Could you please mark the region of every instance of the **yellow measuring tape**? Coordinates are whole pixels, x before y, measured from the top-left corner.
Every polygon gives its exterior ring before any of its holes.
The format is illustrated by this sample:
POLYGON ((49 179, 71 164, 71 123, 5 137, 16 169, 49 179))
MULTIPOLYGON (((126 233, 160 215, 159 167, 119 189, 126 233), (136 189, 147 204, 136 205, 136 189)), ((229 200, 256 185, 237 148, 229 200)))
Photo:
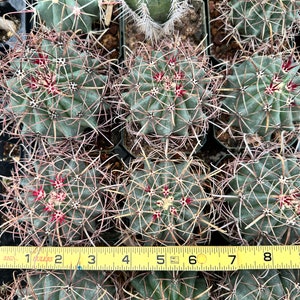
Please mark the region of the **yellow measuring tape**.
POLYGON ((248 269, 296 269, 300 268, 300 246, 294 246, 181 246, 153 247, 32 247, 4 246, 0 247, 0 268, 25 269, 97 270, 189 270, 210 271, 248 269))

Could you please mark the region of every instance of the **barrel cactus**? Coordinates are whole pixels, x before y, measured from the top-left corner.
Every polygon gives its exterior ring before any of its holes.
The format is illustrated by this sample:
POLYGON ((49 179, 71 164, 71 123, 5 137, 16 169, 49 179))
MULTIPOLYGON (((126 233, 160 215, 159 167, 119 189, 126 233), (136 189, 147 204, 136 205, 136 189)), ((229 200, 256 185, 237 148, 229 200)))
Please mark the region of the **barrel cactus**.
POLYGON ((298 63, 293 61, 293 56, 286 56, 282 54, 277 56, 256 56, 248 58, 239 63, 235 63, 231 68, 226 82, 223 87, 225 94, 223 104, 229 115, 229 119, 226 124, 221 125, 222 128, 230 129, 236 137, 245 134, 257 135, 266 140, 271 140, 272 136, 280 131, 296 135, 299 129, 300 117, 300 101, 298 96, 299 92, 300 78, 298 71, 300 67, 298 63))
POLYGON ((1 206, 7 221, 3 226, 17 234, 25 246, 30 240, 38 245, 46 244, 55 246, 70 245, 87 242, 89 244, 101 234, 109 229, 107 219, 112 208, 112 202, 108 193, 104 191, 107 184, 111 184, 112 176, 106 167, 107 162, 101 162, 100 159, 92 160, 86 155, 79 157, 52 155, 48 157, 40 157, 36 159, 21 162, 17 164, 12 178, 7 180, 7 188, 8 192, 3 199, 1 206))
POLYGON ((238 159, 229 166, 231 176, 229 176, 228 185, 229 190, 225 197, 225 201, 229 204, 229 209, 230 213, 226 216, 229 224, 235 224, 238 229, 239 235, 233 237, 241 240, 242 243, 259 244, 292 244, 299 241, 300 229, 300 165, 299 158, 295 155, 291 153, 281 154, 273 152, 268 153, 264 153, 256 155, 251 159, 246 157, 243 159, 238 159))
POLYGON ((208 288, 204 278, 200 278, 197 272, 171 272, 165 271, 163 272, 149 272, 140 274, 134 277, 130 282, 131 290, 126 292, 132 297, 129 299, 145 299, 162 300, 160 299, 169 300, 179 300, 196 299, 201 300, 210 299, 210 295, 209 291, 211 287, 208 288))
POLYGON ((92 26, 93 22, 101 22, 100 9, 100 5, 98 0, 38 0, 35 6, 35 9, 37 13, 37 17, 44 22, 47 27, 60 31, 64 31, 68 30, 77 31, 79 30, 82 33, 87 33, 92 31, 92 26))
POLYGON ((64 138, 73 138, 82 136, 85 130, 91 128, 91 132, 98 133, 100 116, 107 119, 107 112, 108 106, 104 99, 107 77, 107 68, 108 64, 103 57, 97 57, 88 52, 76 36, 70 36, 66 33, 44 32, 39 32, 35 34, 30 34, 26 43, 22 42, 14 48, 8 56, 10 68, 4 72, 8 76, 2 80, 1 85, 6 90, 4 114, 15 120, 16 130, 21 136, 32 135, 38 135, 44 137, 48 142, 53 143, 64 138))
POLYGON ((164 157, 164 154, 156 151, 147 156, 135 159, 124 174, 124 179, 116 192, 122 195, 121 207, 119 218, 123 220, 120 226, 121 230, 129 235, 123 234, 124 242, 131 238, 132 243, 146 245, 175 245, 195 243, 204 243, 209 240, 211 231, 215 230, 212 198, 210 195, 213 179, 207 168, 201 160, 188 159, 184 155, 164 157), (125 225, 127 229, 123 229, 125 225))
POLYGON ((220 77, 213 72, 207 57, 203 52, 197 56, 190 44, 181 44, 177 49, 170 40, 170 43, 164 42, 154 50, 150 47, 143 45, 136 52, 129 54, 125 61, 128 71, 123 72, 121 81, 118 85, 121 99, 121 105, 126 131, 129 135, 133 136, 134 142, 143 142, 155 148, 164 146, 167 140, 171 147, 186 149, 193 146, 202 146, 204 142, 210 120, 218 114, 218 93, 217 88, 220 82, 220 77))
POLYGON ((116 293, 116 289, 109 275, 104 272, 94 271, 84 271, 79 271, 27 271, 20 274, 18 276, 16 284, 16 292, 11 299, 16 295, 20 299, 59 300, 63 299, 67 300, 80 299, 99 300, 97 299, 110 300, 119 299, 116 293), (28 284, 24 288, 24 280, 28 284))
POLYGON ((226 17, 227 30, 238 40, 240 44, 252 47, 261 47, 262 43, 278 42, 282 43, 287 41, 287 37, 291 35, 293 31, 293 25, 296 33, 299 29, 300 23, 300 17, 299 13, 300 5, 300 1, 296 0, 291 1, 289 0, 274 1, 264 0, 261 1, 253 0, 242 1, 238 0, 231 0, 229 1, 223 1, 221 5, 221 9, 226 17))
POLYGON ((300 278, 300 274, 299 270, 255 270, 253 271, 244 270, 233 273, 227 273, 222 283, 219 283, 219 291, 218 295, 215 299, 220 299, 237 300, 280 300, 289 299, 294 300, 298 299, 300 292, 299 284, 300 278))
POLYGON ((121 0, 124 15, 126 18, 129 14, 136 23, 138 28, 145 34, 145 38, 154 41, 158 41, 162 34, 170 34, 173 32, 174 22, 179 20, 187 11, 188 7, 188 0, 166 0, 162 1, 154 0, 121 0))

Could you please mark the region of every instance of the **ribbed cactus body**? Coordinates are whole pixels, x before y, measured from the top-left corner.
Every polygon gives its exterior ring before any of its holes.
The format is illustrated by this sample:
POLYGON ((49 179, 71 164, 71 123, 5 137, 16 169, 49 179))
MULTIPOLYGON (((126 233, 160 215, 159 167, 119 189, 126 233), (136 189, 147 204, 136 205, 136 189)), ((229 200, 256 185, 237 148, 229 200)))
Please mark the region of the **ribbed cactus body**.
POLYGON ((248 1, 232 0, 227 4, 230 8, 229 20, 233 25, 234 31, 238 32, 242 38, 241 42, 253 40, 266 42, 275 37, 276 39, 284 37, 291 28, 293 23, 297 24, 300 19, 299 15, 300 1, 292 1, 288 0, 276 1, 262 1, 252 0, 248 1))
POLYGON ((36 10, 40 19, 45 22, 45 24, 48 28, 52 28, 56 30, 61 31, 71 30, 75 31, 79 30, 84 33, 92 31, 92 23, 100 19, 100 14, 98 0, 38 0, 37 4, 35 7, 36 10))
POLYGON ((60 38, 56 34, 53 41, 49 32, 49 36, 42 35, 42 41, 37 45, 31 39, 31 48, 22 55, 23 48, 20 48, 20 57, 13 58, 11 65, 12 77, 6 81, 8 100, 7 110, 13 113, 19 124, 22 123, 22 129, 21 134, 38 134, 47 138, 49 142, 53 142, 60 138, 67 138, 80 136, 86 128, 90 128, 97 132, 99 112, 107 107, 102 98, 107 80, 107 75, 102 75, 98 65, 104 62, 85 51, 80 51, 79 45, 65 34, 60 38))
POLYGON ((48 299, 54 300, 69 299, 83 299, 96 300, 100 299, 105 300, 112 300, 116 299, 116 289, 115 287, 106 273, 97 271, 77 271, 53 271, 49 272, 41 271, 30 271, 23 274, 23 279, 27 281, 27 287, 21 287, 21 282, 19 288, 17 291, 17 295, 21 298, 48 299))
POLYGON ((220 288, 219 296, 225 299, 232 300, 266 300, 291 299, 296 300, 299 296, 299 288, 300 274, 299 270, 250 270, 252 271, 242 270, 233 274, 231 273, 226 275, 224 282, 219 284, 220 288))
POLYGON ((237 161, 236 166, 233 171, 233 175, 229 183, 230 191, 225 199, 230 204, 231 212, 230 219, 235 218, 241 237, 245 240, 249 242, 273 244, 292 244, 299 240, 300 232, 300 166, 299 159, 295 156, 284 156, 269 153, 253 160, 237 161))
POLYGON ((213 216, 210 206, 211 199, 208 193, 209 187, 206 176, 208 176, 207 170, 201 161, 189 161, 161 159, 152 161, 146 157, 146 161, 143 159, 136 159, 128 171, 130 177, 126 177, 119 191, 124 197, 124 204, 120 215, 129 219, 129 230, 133 235, 137 235, 143 244, 188 244, 193 237, 200 243, 206 242, 210 232, 210 226, 213 221, 213 216))
POLYGON ((129 72, 123 75, 121 85, 121 98, 127 112, 126 125, 126 130, 138 138, 142 138, 146 135, 149 141, 149 138, 158 139, 163 142, 167 139, 174 140, 185 140, 192 139, 197 140, 197 143, 203 144, 208 126, 209 120, 219 111, 213 93, 216 89, 216 76, 210 68, 205 56, 199 58, 193 55, 188 55, 188 50, 156 50, 151 51, 142 47, 138 52, 137 56, 128 58, 128 66, 129 72))
POLYGON ((159 300, 163 299, 168 300, 180 300, 195 299, 202 300, 209 299, 210 294, 209 293, 210 288, 206 286, 205 280, 203 278, 199 278, 197 272, 166 272, 155 272, 144 274, 139 275, 131 280, 130 284, 133 288, 130 294, 135 296, 130 299, 146 299, 159 300))
POLYGON ((153 41, 158 41, 159 37, 165 34, 170 34, 173 32, 174 22, 179 20, 187 11, 188 7, 188 2, 185 0, 122 0, 122 3, 125 15, 130 15, 136 24, 139 29, 145 34, 146 39, 149 39, 153 41))
POLYGON ((229 123, 241 133, 257 134, 269 140, 273 132, 279 129, 291 132, 299 128, 300 118, 300 101, 298 96, 300 83, 300 77, 298 71, 300 66, 290 57, 274 56, 276 57, 264 56, 255 56, 244 61, 233 65, 231 72, 228 76, 224 88, 226 92, 226 96, 223 103, 225 109, 229 112, 230 118, 229 123))

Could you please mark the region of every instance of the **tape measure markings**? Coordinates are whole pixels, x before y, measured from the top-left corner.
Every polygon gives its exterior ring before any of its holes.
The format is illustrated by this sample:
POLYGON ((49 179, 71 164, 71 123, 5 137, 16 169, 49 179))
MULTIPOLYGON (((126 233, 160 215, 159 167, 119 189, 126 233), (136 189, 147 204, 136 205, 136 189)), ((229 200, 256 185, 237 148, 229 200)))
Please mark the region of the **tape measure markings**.
POLYGON ((0 268, 25 269, 39 269, 92 270, 188 270, 211 271, 247 269, 296 269, 300 268, 300 245, 292 245, 290 246, 178 246, 156 247, 39 247, 32 247, 4 246, 0 247, 0 268))

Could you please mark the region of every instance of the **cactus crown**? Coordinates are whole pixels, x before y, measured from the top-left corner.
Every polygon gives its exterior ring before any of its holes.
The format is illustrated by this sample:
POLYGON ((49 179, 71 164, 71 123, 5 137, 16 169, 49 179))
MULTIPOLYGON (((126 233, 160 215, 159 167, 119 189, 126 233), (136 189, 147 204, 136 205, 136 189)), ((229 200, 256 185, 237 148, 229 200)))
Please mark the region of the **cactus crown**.
POLYGON ((76 36, 70 36, 66 33, 46 32, 40 32, 36 35, 30 34, 26 43, 20 45, 13 49, 9 56, 10 70, 13 74, 3 84, 6 90, 7 102, 6 111, 12 113, 20 127, 22 135, 31 134, 38 134, 47 138, 50 143, 59 138, 67 138, 80 136, 86 128, 92 128, 96 134, 98 126, 98 120, 101 112, 109 107, 104 101, 104 95, 107 78, 105 69, 108 65, 104 57, 97 57, 88 52, 76 36))
POLYGON ((24 272, 19 276, 17 284, 16 282, 17 293, 16 293, 19 298, 26 299, 32 299, 32 297, 39 299, 50 299, 54 300, 67 299, 84 299, 95 300, 99 299, 106 300, 111 300, 116 299, 116 289, 110 277, 105 272, 76 270, 77 271, 50 271, 52 272, 38 271, 37 270, 24 272), (24 287, 24 279, 28 286, 24 287))
POLYGON ((174 300, 182 300, 195 299, 204 300, 209 299, 210 294, 209 293, 210 288, 207 288, 204 278, 199 278, 196 272, 169 272, 151 272, 139 275, 133 278, 130 283, 133 289, 129 294, 134 297, 133 299, 148 299, 159 300, 163 299, 174 300))
POLYGON ((232 274, 231 271, 227 273, 223 281, 218 288, 219 292, 215 299, 222 297, 227 297, 224 299, 233 300, 258 300, 256 299, 265 300, 288 299, 297 299, 299 292, 299 286, 300 274, 299 270, 247 270, 242 270, 232 274))

